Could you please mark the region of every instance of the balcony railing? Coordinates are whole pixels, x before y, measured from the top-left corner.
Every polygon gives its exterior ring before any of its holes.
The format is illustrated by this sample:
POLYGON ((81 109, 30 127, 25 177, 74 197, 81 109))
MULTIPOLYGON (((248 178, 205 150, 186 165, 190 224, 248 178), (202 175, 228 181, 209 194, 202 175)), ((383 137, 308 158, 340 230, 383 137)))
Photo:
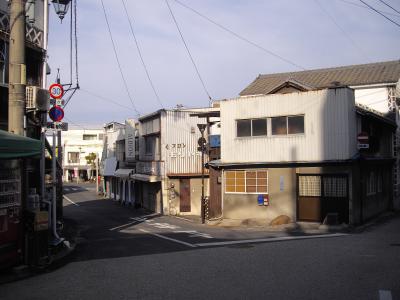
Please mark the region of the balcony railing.
MULTIPOLYGON (((38 47, 43 48, 43 31, 34 26, 30 25, 31 24, 26 24, 26 40, 31 43, 38 47)), ((9 15, 8 13, 1 10, 0 11, 0 31, 4 32, 7 34, 11 33, 10 32, 10 24, 9 15)))

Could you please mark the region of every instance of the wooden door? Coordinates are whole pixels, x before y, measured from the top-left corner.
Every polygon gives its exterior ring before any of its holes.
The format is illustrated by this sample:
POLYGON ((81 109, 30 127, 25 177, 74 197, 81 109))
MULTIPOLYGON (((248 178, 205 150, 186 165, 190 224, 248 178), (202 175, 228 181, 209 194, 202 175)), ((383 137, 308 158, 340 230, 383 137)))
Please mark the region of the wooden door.
POLYGON ((190 179, 180 179, 180 212, 191 212, 191 208, 190 189, 190 179))
POLYGON ((299 221, 320 222, 321 220, 321 176, 315 175, 308 176, 304 175, 298 175, 298 190, 297 213, 297 218, 299 221))

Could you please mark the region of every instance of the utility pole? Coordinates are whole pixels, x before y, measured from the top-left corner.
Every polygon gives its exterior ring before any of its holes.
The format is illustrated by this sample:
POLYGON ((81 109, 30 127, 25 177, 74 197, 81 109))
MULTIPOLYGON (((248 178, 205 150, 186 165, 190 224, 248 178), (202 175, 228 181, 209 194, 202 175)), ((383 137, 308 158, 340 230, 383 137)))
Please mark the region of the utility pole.
POLYGON ((99 193, 99 179, 98 181, 99 177, 98 173, 99 171, 99 161, 98 154, 96 151, 96 195, 100 194, 99 193))
POLYGON ((198 141, 198 146, 199 144, 198 150, 201 151, 201 166, 202 170, 201 177, 202 186, 201 199, 201 221, 203 225, 205 222, 205 199, 204 194, 205 189, 204 182, 204 156, 206 149, 206 141, 204 137, 204 132, 207 126, 206 124, 197 124, 197 128, 198 126, 200 133, 201 131, 201 137, 198 141))
POLYGON ((26 76, 25 53, 25 0, 10 0, 10 30, 9 53, 9 90, 8 113, 8 131, 20 135, 24 135, 24 125, 26 90, 26 76))

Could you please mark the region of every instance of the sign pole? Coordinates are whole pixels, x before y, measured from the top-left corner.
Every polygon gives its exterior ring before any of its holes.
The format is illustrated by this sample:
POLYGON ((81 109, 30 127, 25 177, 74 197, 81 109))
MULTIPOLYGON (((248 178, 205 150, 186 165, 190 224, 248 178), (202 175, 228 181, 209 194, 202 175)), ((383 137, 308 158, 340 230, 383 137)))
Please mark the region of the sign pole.
POLYGON ((56 123, 54 122, 53 134, 52 157, 52 181, 53 187, 52 208, 51 217, 52 215, 52 225, 54 237, 59 240, 60 238, 57 233, 56 226, 56 187, 57 183, 56 174, 56 123))

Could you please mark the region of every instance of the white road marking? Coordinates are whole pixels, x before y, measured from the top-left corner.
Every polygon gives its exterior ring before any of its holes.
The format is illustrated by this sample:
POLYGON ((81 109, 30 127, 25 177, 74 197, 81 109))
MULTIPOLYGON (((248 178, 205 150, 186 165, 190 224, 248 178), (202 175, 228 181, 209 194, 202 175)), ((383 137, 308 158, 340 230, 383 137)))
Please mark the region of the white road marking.
POLYGON ((185 242, 175 239, 165 236, 155 233, 142 229, 138 229, 143 232, 160 238, 171 241, 177 243, 185 245, 193 248, 197 247, 196 245, 185 242))
POLYGON ((345 236, 349 234, 336 233, 336 234, 315 235, 309 236, 290 236, 273 238, 255 239, 242 240, 228 241, 220 242, 200 243, 196 243, 195 245, 200 247, 219 246, 230 245, 239 244, 254 243, 273 242, 280 241, 295 240, 306 239, 325 238, 334 237, 345 236))
POLYGON ((379 300, 392 300, 392 295, 390 290, 379 290, 379 300))
POLYGON ((76 203, 66 196, 64 194, 63 197, 65 199, 76 206, 80 206, 80 205, 76 203))
POLYGON ((128 223, 118 226, 114 227, 108 230, 112 231, 125 227, 131 225, 139 223, 136 221, 128 223))
POLYGON ((172 229, 172 230, 180 228, 180 226, 174 225, 172 225, 168 223, 151 223, 147 225, 153 226, 160 229, 172 229))
POLYGON ((79 189, 75 188, 72 188, 73 191, 77 191, 79 189))
POLYGON ((189 237, 193 238, 198 237, 210 239, 214 238, 210 235, 210 234, 198 232, 193 230, 187 230, 189 231, 182 230, 184 231, 174 231, 174 233, 185 233, 189 234, 189 237))
POLYGON ((69 188, 64 188, 65 191, 69 191, 69 188))

